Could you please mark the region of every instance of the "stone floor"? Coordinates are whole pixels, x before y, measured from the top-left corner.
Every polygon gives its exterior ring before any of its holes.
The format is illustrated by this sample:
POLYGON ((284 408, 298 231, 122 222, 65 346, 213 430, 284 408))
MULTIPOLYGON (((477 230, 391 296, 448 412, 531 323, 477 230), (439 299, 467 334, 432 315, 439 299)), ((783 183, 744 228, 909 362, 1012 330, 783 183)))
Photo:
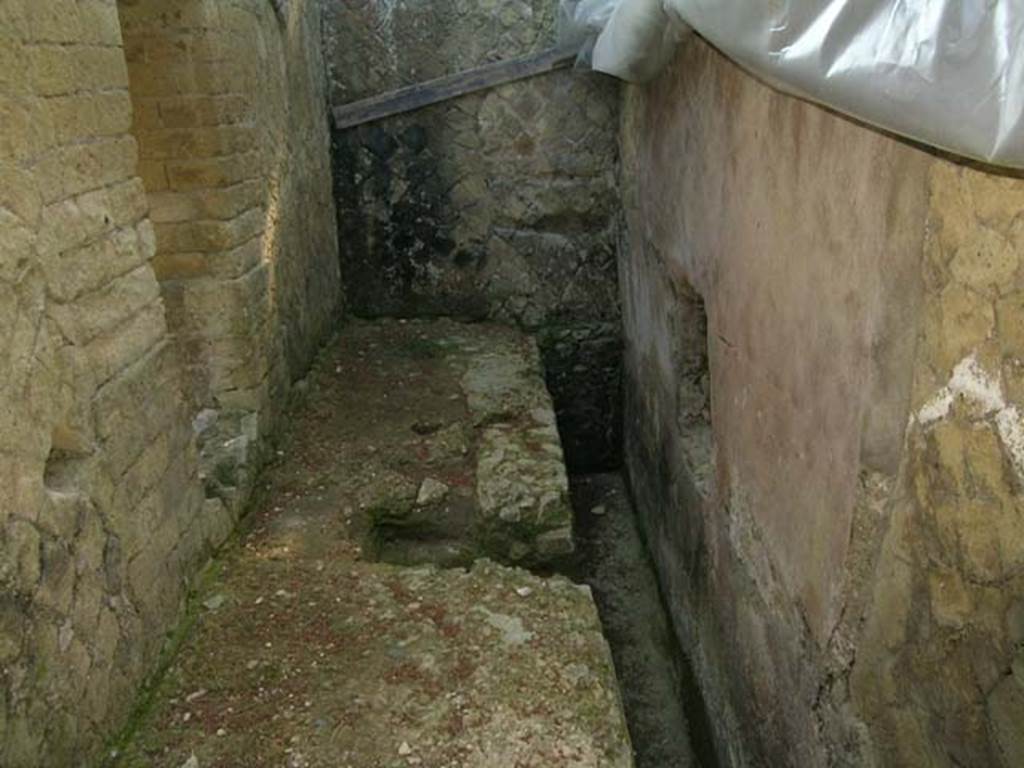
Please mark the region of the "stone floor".
POLYGON ((181 768, 236 767, 439 768, 626 768, 634 763, 612 662, 589 590, 559 576, 546 577, 493 562, 495 558, 547 572, 571 551, 569 493, 550 404, 531 342, 512 332, 480 325, 396 322, 352 325, 327 349, 308 379, 242 534, 223 552, 194 602, 191 627, 139 716, 136 729, 111 759, 115 765, 181 768))

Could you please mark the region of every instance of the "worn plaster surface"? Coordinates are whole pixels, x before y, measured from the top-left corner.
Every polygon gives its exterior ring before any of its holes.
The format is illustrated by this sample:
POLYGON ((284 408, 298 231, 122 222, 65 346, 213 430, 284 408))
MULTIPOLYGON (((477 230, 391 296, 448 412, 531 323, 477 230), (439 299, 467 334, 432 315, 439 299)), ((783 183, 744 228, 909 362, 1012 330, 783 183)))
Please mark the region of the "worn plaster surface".
POLYGON ((1020 180, 988 169, 967 168, 768 89, 695 37, 684 44, 671 68, 649 87, 629 90, 623 126, 623 177, 629 232, 621 261, 626 337, 626 457, 640 513, 680 637, 691 652, 711 710, 721 762, 733 765, 1014 765, 1019 760, 1022 731, 1014 668, 1022 648, 1016 617, 1022 597, 1018 546, 1024 526, 1019 469, 1020 422, 1020 180))
MULTIPOLYGON (((440 570, 431 565, 400 566, 378 562, 368 545, 359 521, 370 510, 394 512, 404 503, 434 505, 473 497, 472 466, 488 449, 474 446, 475 423, 503 424, 522 407, 545 412, 542 424, 553 420, 533 352, 501 362, 503 346, 524 344, 520 335, 489 327, 393 322, 353 326, 332 343, 305 385, 305 403, 290 413, 275 465, 268 472, 260 503, 239 542, 217 563, 218 575, 197 599, 198 623, 157 692, 155 705, 115 762, 118 766, 181 766, 194 757, 197 766, 320 766, 364 768, 411 766, 501 766, 626 768, 633 763, 612 662, 589 590, 560 577, 545 578, 480 559, 467 569, 440 570), (491 376, 496 367, 522 380, 517 386, 491 376)), ((435 556, 439 548, 392 550, 412 559, 435 556)), ((518 426, 524 435, 535 429, 529 421, 518 426)))

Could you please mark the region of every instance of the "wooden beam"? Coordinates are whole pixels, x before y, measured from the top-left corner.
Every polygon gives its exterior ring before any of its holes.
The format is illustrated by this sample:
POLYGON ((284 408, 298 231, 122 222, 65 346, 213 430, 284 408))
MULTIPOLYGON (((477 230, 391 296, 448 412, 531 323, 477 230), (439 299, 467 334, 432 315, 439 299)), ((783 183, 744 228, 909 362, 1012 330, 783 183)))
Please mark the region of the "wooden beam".
POLYGON ((576 51, 563 48, 551 48, 539 53, 492 63, 459 73, 435 79, 336 107, 333 113, 336 128, 342 130, 362 124, 418 109, 468 94, 546 73, 569 66, 576 57, 576 51))

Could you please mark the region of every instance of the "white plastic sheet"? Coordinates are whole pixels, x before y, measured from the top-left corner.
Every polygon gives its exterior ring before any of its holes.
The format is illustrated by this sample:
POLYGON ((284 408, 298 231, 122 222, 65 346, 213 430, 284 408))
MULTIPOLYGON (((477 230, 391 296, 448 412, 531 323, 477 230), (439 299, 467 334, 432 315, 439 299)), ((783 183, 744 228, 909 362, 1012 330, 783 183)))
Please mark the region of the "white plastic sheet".
POLYGON ((620 0, 561 0, 561 35, 563 43, 580 46, 580 63, 631 82, 643 82, 652 78, 667 64, 686 29, 685 25, 666 15, 661 0, 641 0, 625 3, 620 0))
POLYGON ((563 0, 565 29, 574 29, 577 35, 597 34, 591 59, 593 68, 637 83, 649 79, 668 61, 675 40, 687 25, 746 68, 780 88, 831 107, 876 126, 943 149, 999 165, 1024 168, 1024 0, 707 0, 563 0))

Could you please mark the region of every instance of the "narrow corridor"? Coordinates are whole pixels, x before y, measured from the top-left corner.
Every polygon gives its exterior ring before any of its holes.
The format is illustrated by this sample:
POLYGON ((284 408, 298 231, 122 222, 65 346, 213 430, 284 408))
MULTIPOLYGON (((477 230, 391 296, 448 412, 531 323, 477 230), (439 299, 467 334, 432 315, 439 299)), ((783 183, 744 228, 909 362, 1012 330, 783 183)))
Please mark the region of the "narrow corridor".
POLYGON ((568 489, 551 408, 531 342, 517 332, 490 326, 389 321, 351 324, 323 353, 288 418, 280 446, 238 540, 228 544, 194 600, 193 625, 115 760, 117 766, 252 768, 259 766, 382 768, 396 766, 625 768, 633 763, 612 662, 589 591, 560 576, 542 577, 477 557, 485 554, 545 567, 567 555, 568 489), (504 520, 487 520, 488 499, 500 499, 504 520), (443 570, 434 563, 469 566, 443 570))

